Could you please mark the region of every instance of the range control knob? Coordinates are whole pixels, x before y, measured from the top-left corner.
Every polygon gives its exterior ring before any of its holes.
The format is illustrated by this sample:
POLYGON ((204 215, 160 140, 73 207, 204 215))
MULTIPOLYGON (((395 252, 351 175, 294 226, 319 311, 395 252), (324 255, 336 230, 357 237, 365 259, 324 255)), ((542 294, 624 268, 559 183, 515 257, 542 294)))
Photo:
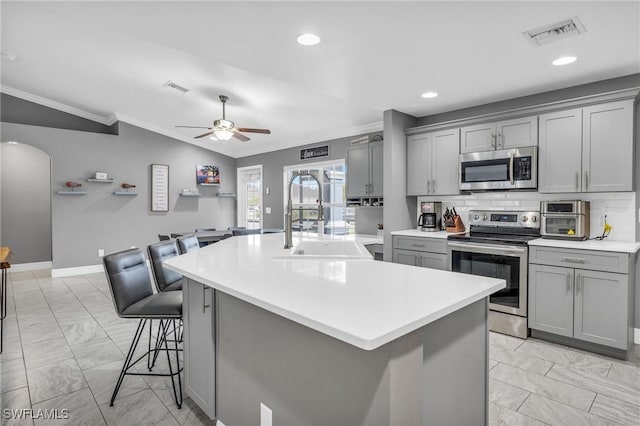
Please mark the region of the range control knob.
POLYGON ((524 214, 521 218, 522 223, 523 222, 527 222, 528 221, 528 217, 525 215, 524 214))
POLYGON ((534 215, 534 216, 531 217, 532 222, 537 222, 538 218, 538 217, 534 215))
POLYGON ((478 219, 479 221, 480 216, 476 214, 477 215, 474 215, 473 219, 477 221, 478 219))
POLYGON ((483 215, 482 220, 485 221, 489 218, 488 217, 487 215, 483 215))

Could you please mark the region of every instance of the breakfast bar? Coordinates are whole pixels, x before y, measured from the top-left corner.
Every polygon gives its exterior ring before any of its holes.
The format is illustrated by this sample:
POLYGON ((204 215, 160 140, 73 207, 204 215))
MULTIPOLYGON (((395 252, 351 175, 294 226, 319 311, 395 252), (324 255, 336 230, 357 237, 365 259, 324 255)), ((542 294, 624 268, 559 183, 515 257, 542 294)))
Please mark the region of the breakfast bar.
POLYGON ((184 275, 184 327, 185 391, 209 416, 225 424, 268 424, 295 425, 486 424, 488 420, 488 296, 506 285, 502 280, 377 261, 344 248, 345 244, 331 245, 337 241, 351 241, 356 249, 374 241, 366 236, 315 237, 311 235, 293 237, 293 250, 283 249, 283 235, 273 234, 235 237, 167 261, 168 267, 184 275), (304 240, 306 250, 302 253, 295 248, 304 240))

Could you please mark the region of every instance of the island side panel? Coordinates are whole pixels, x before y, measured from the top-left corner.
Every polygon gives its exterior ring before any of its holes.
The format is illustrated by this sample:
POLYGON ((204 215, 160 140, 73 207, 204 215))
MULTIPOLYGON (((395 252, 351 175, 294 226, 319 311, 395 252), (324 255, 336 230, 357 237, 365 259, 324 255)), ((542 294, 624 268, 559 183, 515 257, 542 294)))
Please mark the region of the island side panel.
POLYGON ((441 319, 427 326, 423 335, 424 383, 424 397, 423 414, 426 425, 486 425, 488 421, 488 353, 489 347, 488 310, 487 299, 484 298, 441 319))
POLYGON ((365 351, 225 294, 216 291, 218 306, 217 383, 217 417, 226 425, 260 424, 260 402, 272 409, 273 423, 281 426, 292 425, 389 425, 389 374, 388 365, 392 349, 390 344, 373 351, 365 351))

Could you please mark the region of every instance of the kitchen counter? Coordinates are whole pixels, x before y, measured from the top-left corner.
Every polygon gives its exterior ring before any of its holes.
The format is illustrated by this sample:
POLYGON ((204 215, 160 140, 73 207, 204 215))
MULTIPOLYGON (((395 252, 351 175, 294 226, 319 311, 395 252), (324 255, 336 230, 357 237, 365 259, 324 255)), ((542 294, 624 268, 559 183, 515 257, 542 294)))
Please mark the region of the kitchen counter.
POLYGON ((423 231, 416 229, 407 229, 409 230, 392 231, 390 235, 395 236, 421 237, 425 238, 446 239, 450 235, 458 234, 462 234, 465 232, 456 233, 452 233, 444 231, 428 232, 423 231))
POLYGON ((629 253, 637 253, 640 249, 640 242, 615 241, 607 240, 590 240, 580 241, 564 240, 539 238, 528 242, 529 246, 538 246, 564 248, 603 251, 629 253))
MULTIPOLYGON (((234 237, 166 261, 166 267, 184 274, 183 293, 185 392, 210 417, 227 424, 261 424, 261 404, 272 410, 274 423, 305 425, 350 424, 368 425, 389 424, 488 424, 488 296, 506 285, 502 280, 364 259, 281 259, 292 251, 283 249, 284 235, 278 234, 234 237)), ((319 239, 354 239, 362 244, 382 242, 378 236, 324 236, 319 239)), ((298 233, 293 235, 294 246, 303 240, 298 233)), ((305 234, 304 240, 318 239, 305 234)))

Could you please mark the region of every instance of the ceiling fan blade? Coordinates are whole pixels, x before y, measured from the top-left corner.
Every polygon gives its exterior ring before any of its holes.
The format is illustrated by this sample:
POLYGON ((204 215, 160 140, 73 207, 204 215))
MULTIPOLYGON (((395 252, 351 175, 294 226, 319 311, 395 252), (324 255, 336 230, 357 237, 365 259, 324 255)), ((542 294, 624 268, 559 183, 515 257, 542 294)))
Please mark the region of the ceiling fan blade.
POLYGON ((202 138, 210 135, 214 133, 213 131, 209 132, 193 137, 196 138, 202 138))
POLYGON ((267 129, 263 129, 247 128, 237 128, 236 130, 243 132, 259 133, 266 134, 271 134, 271 131, 267 129))
POLYGON ((204 129, 211 129, 211 127, 195 126, 188 126, 176 125, 173 127, 182 128, 187 128, 204 129))
POLYGON ((240 133, 239 133, 238 129, 233 129, 233 136, 239 140, 245 142, 250 140, 250 138, 249 138, 244 135, 240 133))

